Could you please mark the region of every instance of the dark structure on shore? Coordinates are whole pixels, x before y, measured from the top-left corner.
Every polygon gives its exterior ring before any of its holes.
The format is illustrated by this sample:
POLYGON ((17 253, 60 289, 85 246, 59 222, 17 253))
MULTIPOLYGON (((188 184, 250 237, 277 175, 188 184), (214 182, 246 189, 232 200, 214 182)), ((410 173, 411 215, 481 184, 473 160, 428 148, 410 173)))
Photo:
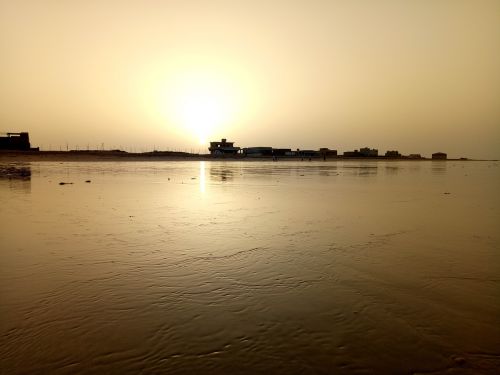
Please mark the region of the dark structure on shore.
MULTIPOLYGON (((234 142, 229 142, 224 138, 219 142, 210 142, 209 150, 212 156, 227 156, 240 158, 245 157, 252 158, 271 158, 276 161, 280 158, 294 158, 307 159, 311 160, 320 158, 324 160, 330 158, 334 159, 349 158, 386 159, 399 159, 428 160, 420 154, 415 154, 403 155, 397 150, 388 150, 383 154, 379 155, 379 150, 374 148, 364 147, 350 151, 345 151, 340 155, 337 150, 324 147, 317 150, 307 149, 299 149, 293 150, 289 148, 276 148, 268 146, 255 146, 242 148, 234 146, 234 142)), ((447 154, 442 152, 432 153, 432 160, 447 160, 447 154)), ((460 159, 467 160, 465 157, 460 159)))
POLYGON ((243 148, 243 153, 245 156, 258 157, 273 156, 273 148, 271 147, 264 146, 261 146, 257 147, 253 147, 243 148))
POLYGON ((360 150, 349 151, 345 151, 343 154, 344 157, 378 157, 378 149, 370 149, 369 147, 365 147, 363 148, 358 149, 360 150))
POLYGON ((223 138, 221 142, 213 141, 215 142, 210 142, 210 145, 209 150, 212 155, 220 156, 225 155, 236 155, 240 151, 240 147, 234 147, 234 142, 227 142, 227 139, 223 138))
POLYGON ((422 156, 419 154, 411 154, 407 157, 410 159, 422 159, 422 156))
POLYGON ((398 152, 400 151, 394 150, 389 150, 385 152, 385 157, 390 158, 400 158, 403 156, 398 152))
POLYGON ((432 154, 432 159, 435 160, 445 160, 447 159, 447 155, 446 153, 438 152, 432 154))
POLYGON ((333 150, 328 148, 320 148, 319 151, 320 155, 324 158, 331 157, 337 157, 337 150, 333 150))
POLYGON ((289 148, 273 148, 273 156, 278 157, 292 156, 296 154, 289 148))
POLYGON ((360 148, 359 153, 360 153, 362 157, 377 157, 378 155, 378 149, 371 149, 368 147, 362 147, 364 148, 360 148))
POLYGON ((17 133, 13 132, 5 133, 5 136, 0 136, 0 150, 5 150, 26 151, 38 151, 40 148, 31 148, 28 132, 23 132, 17 133))

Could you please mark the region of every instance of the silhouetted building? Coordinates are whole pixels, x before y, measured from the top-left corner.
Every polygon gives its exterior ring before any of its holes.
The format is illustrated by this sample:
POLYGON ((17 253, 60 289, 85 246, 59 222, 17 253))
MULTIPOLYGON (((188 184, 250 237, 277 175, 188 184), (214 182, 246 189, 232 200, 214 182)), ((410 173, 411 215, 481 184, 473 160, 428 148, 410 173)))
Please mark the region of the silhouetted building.
POLYGON ((4 136, 0 136, 0 150, 17 150, 30 151, 28 150, 38 151, 38 148, 30 148, 29 136, 28 132, 23 132, 17 133, 9 132, 4 136))
POLYGON ((419 154, 410 154, 408 157, 408 158, 413 159, 420 159, 423 157, 419 154))
POLYGON ((234 142, 229 142, 224 138, 219 142, 210 142, 210 145, 209 150, 212 155, 233 155, 237 154, 240 150, 240 147, 234 147, 234 142))
POLYGON ((262 147, 253 147, 243 148, 243 154, 247 156, 254 157, 258 157, 273 156, 273 148, 271 147, 264 147, 260 146, 262 147))
POLYGON ((360 157, 361 155, 359 151, 357 150, 353 150, 355 151, 345 151, 343 154, 344 157, 360 157))
POLYGON ((328 148, 321 148, 319 149, 319 153, 322 157, 326 158, 327 157, 336 157, 337 155, 337 150, 332 150, 328 148))
POLYGON ((273 148, 272 152, 275 157, 292 156, 295 154, 295 153, 290 150, 292 149, 286 148, 273 148))
POLYGON ((363 147, 365 148, 360 148, 359 153, 364 157, 377 157, 378 155, 378 150, 376 149, 371 149, 367 147, 363 147))
POLYGON ((395 150, 390 150, 392 151, 386 151, 385 156, 385 157, 390 158, 401 158, 402 156, 399 152, 395 150))
POLYGON ((445 160, 447 159, 447 155, 446 153, 438 152, 432 154, 432 159, 435 160, 445 160))
POLYGON ((311 158, 314 157, 319 157, 320 155, 319 151, 311 150, 298 150, 298 156, 303 157, 311 158))

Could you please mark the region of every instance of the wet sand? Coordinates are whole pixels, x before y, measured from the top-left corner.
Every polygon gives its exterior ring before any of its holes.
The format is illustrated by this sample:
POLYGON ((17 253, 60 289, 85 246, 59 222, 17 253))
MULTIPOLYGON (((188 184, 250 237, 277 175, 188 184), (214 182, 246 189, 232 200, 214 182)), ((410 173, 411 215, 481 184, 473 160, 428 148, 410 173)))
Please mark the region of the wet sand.
POLYGON ((192 374, 257 374, 496 374, 500 364, 500 237, 497 226, 500 222, 500 167, 498 163, 353 161, 327 162, 139 162, 4 162, 0 188, 2 228, 0 232, 0 374, 121 374, 125 373, 192 374))

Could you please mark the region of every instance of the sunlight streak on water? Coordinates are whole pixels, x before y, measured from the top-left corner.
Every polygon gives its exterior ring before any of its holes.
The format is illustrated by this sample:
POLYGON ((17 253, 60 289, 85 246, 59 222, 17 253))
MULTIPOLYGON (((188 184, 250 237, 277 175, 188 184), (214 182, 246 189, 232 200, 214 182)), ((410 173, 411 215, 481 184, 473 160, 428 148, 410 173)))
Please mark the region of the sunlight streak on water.
POLYGON ((199 181, 200 187, 200 192, 205 194, 206 190, 205 169, 205 161, 200 161, 199 181))

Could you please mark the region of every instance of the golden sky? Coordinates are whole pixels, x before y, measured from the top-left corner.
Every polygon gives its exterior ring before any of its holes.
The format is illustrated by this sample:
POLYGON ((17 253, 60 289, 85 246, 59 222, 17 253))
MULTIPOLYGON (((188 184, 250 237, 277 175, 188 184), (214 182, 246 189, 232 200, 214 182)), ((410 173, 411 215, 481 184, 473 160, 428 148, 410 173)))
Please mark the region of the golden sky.
POLYGON ((207 149, 199 142, 227 137, 239 146, 270 146, 298 148, 330 147, 342 151, 366 146, 427 155, 441 150, 455 157, 500 158, 500 1, 422 0, 344 0, 218 0, 162 0, 73 0, 0 0, 0 131, 29 131, 33 145, 56 149, 68 143, 70 148, 116 147, 127 149, 207 149))

